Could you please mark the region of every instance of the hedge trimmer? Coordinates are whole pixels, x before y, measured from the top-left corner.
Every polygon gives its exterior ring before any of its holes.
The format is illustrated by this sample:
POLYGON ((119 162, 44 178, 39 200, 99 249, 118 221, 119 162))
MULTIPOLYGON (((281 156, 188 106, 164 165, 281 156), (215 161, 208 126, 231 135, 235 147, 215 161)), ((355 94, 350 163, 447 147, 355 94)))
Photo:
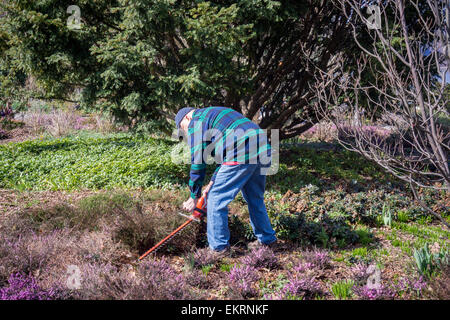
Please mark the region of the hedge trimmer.
POLYGON ((181 215, 189 219, 173 231, 167 236, 146 252, 138 259, 141 260, 151 253, 155 251, 164 244, 165 244, 192 222, 194 221, 198 222, 206 216, 206 203, 205 199, 206 193, 198 201, 193 213, 189 216, 179 213, 181 215))

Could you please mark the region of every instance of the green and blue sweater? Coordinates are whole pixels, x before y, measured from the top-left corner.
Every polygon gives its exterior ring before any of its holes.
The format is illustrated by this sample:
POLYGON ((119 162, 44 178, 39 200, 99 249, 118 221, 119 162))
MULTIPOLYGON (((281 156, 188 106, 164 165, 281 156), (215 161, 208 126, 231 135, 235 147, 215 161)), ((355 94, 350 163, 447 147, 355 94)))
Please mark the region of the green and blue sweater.
POLYGON ((206 171, 207 162, 212 161, 217 163, 217 167, 211 179, 214 182, 217 172, 222 164, 233 163, 261 163, 266 164, 270 163, 270 145, 264 132, 260 127, 233 109, 222 107, 209 107, 195 110, 188 128, 188 134, 187 139, 191 152, 191 165, 189 185, 192 198, 200 197, 206 171), (209 159, 204 156, 209 153, 213 158, 209 159))

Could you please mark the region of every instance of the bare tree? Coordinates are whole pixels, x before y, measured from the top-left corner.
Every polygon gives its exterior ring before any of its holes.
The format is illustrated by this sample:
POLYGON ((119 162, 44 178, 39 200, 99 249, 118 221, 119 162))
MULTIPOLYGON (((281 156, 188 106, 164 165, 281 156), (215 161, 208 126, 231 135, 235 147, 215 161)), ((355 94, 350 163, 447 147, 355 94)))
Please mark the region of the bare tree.
POLYGON ((337 56, 324 68, 317 67, 320 71, 316 89, 317 107, 318 112, 335 123, 339 132, 338 140, 345 148, 355 151, 374 161, 386 170, 410 185, 415 198, 426 211, 436 217, 449 228, 449 225, 436 210, 429 208, 417 192, 418 187, 439 190, 450 191, 450 176, 448 156, 450 138, 449 128, 439 123, 438 118, 443 115, 448 115, 449 103, 445 95, 446 77, 450 71, 449 67, 450 1, 429 0, 425 1, 410 1, 400 0, 376 2, 377 1, 337 0, 333 3, 340 7, 354 31, 353 39, 361 50, 357 69, 349 69, 345 64, 344 56, 337 56), (367 36, 363 41, 356 31, 363 26, 368 27, 367 36), (406 14, 417 15, 416 25, 407 25, 406 14), (388 130, 390 134, 383 134, 380 129, 380 123, 388 130), (337 107, 338 112, 329 112, 337 107), (375 123, 379 126, 367 126, 375 123), (364 113, 361 106, 366 106, 364 113))

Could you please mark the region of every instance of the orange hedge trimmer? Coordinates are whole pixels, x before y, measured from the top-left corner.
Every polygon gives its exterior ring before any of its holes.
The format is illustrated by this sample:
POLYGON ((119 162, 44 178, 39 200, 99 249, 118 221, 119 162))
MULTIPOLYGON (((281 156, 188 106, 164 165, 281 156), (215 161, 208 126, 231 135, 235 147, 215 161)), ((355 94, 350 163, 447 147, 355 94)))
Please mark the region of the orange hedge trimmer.
POLYGON ((159 248, 159 247, 167 242, 171 239, 188 225, 192 222, 195 221, 199 222, 206 214, 206 206, 205 195, 203 195, 198 201, 193 213, 190 217, 180 213, 181 215, 189 219, 181 225, 149 250, 139 257, 139 261, 140 260, 144 259, 147 255, 153 252, 159 248))

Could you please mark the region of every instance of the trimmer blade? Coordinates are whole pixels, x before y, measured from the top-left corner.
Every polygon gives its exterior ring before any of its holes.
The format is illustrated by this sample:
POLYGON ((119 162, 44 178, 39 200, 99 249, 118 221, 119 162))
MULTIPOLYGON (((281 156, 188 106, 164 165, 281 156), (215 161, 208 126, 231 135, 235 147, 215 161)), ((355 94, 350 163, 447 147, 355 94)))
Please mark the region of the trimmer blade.
POLYGON ((191 219, 196 222, 200 223, 200 219, 197 218, 192 215, 187 215, 180 212, 178 212, 178 214, 188 219, 191 219))

